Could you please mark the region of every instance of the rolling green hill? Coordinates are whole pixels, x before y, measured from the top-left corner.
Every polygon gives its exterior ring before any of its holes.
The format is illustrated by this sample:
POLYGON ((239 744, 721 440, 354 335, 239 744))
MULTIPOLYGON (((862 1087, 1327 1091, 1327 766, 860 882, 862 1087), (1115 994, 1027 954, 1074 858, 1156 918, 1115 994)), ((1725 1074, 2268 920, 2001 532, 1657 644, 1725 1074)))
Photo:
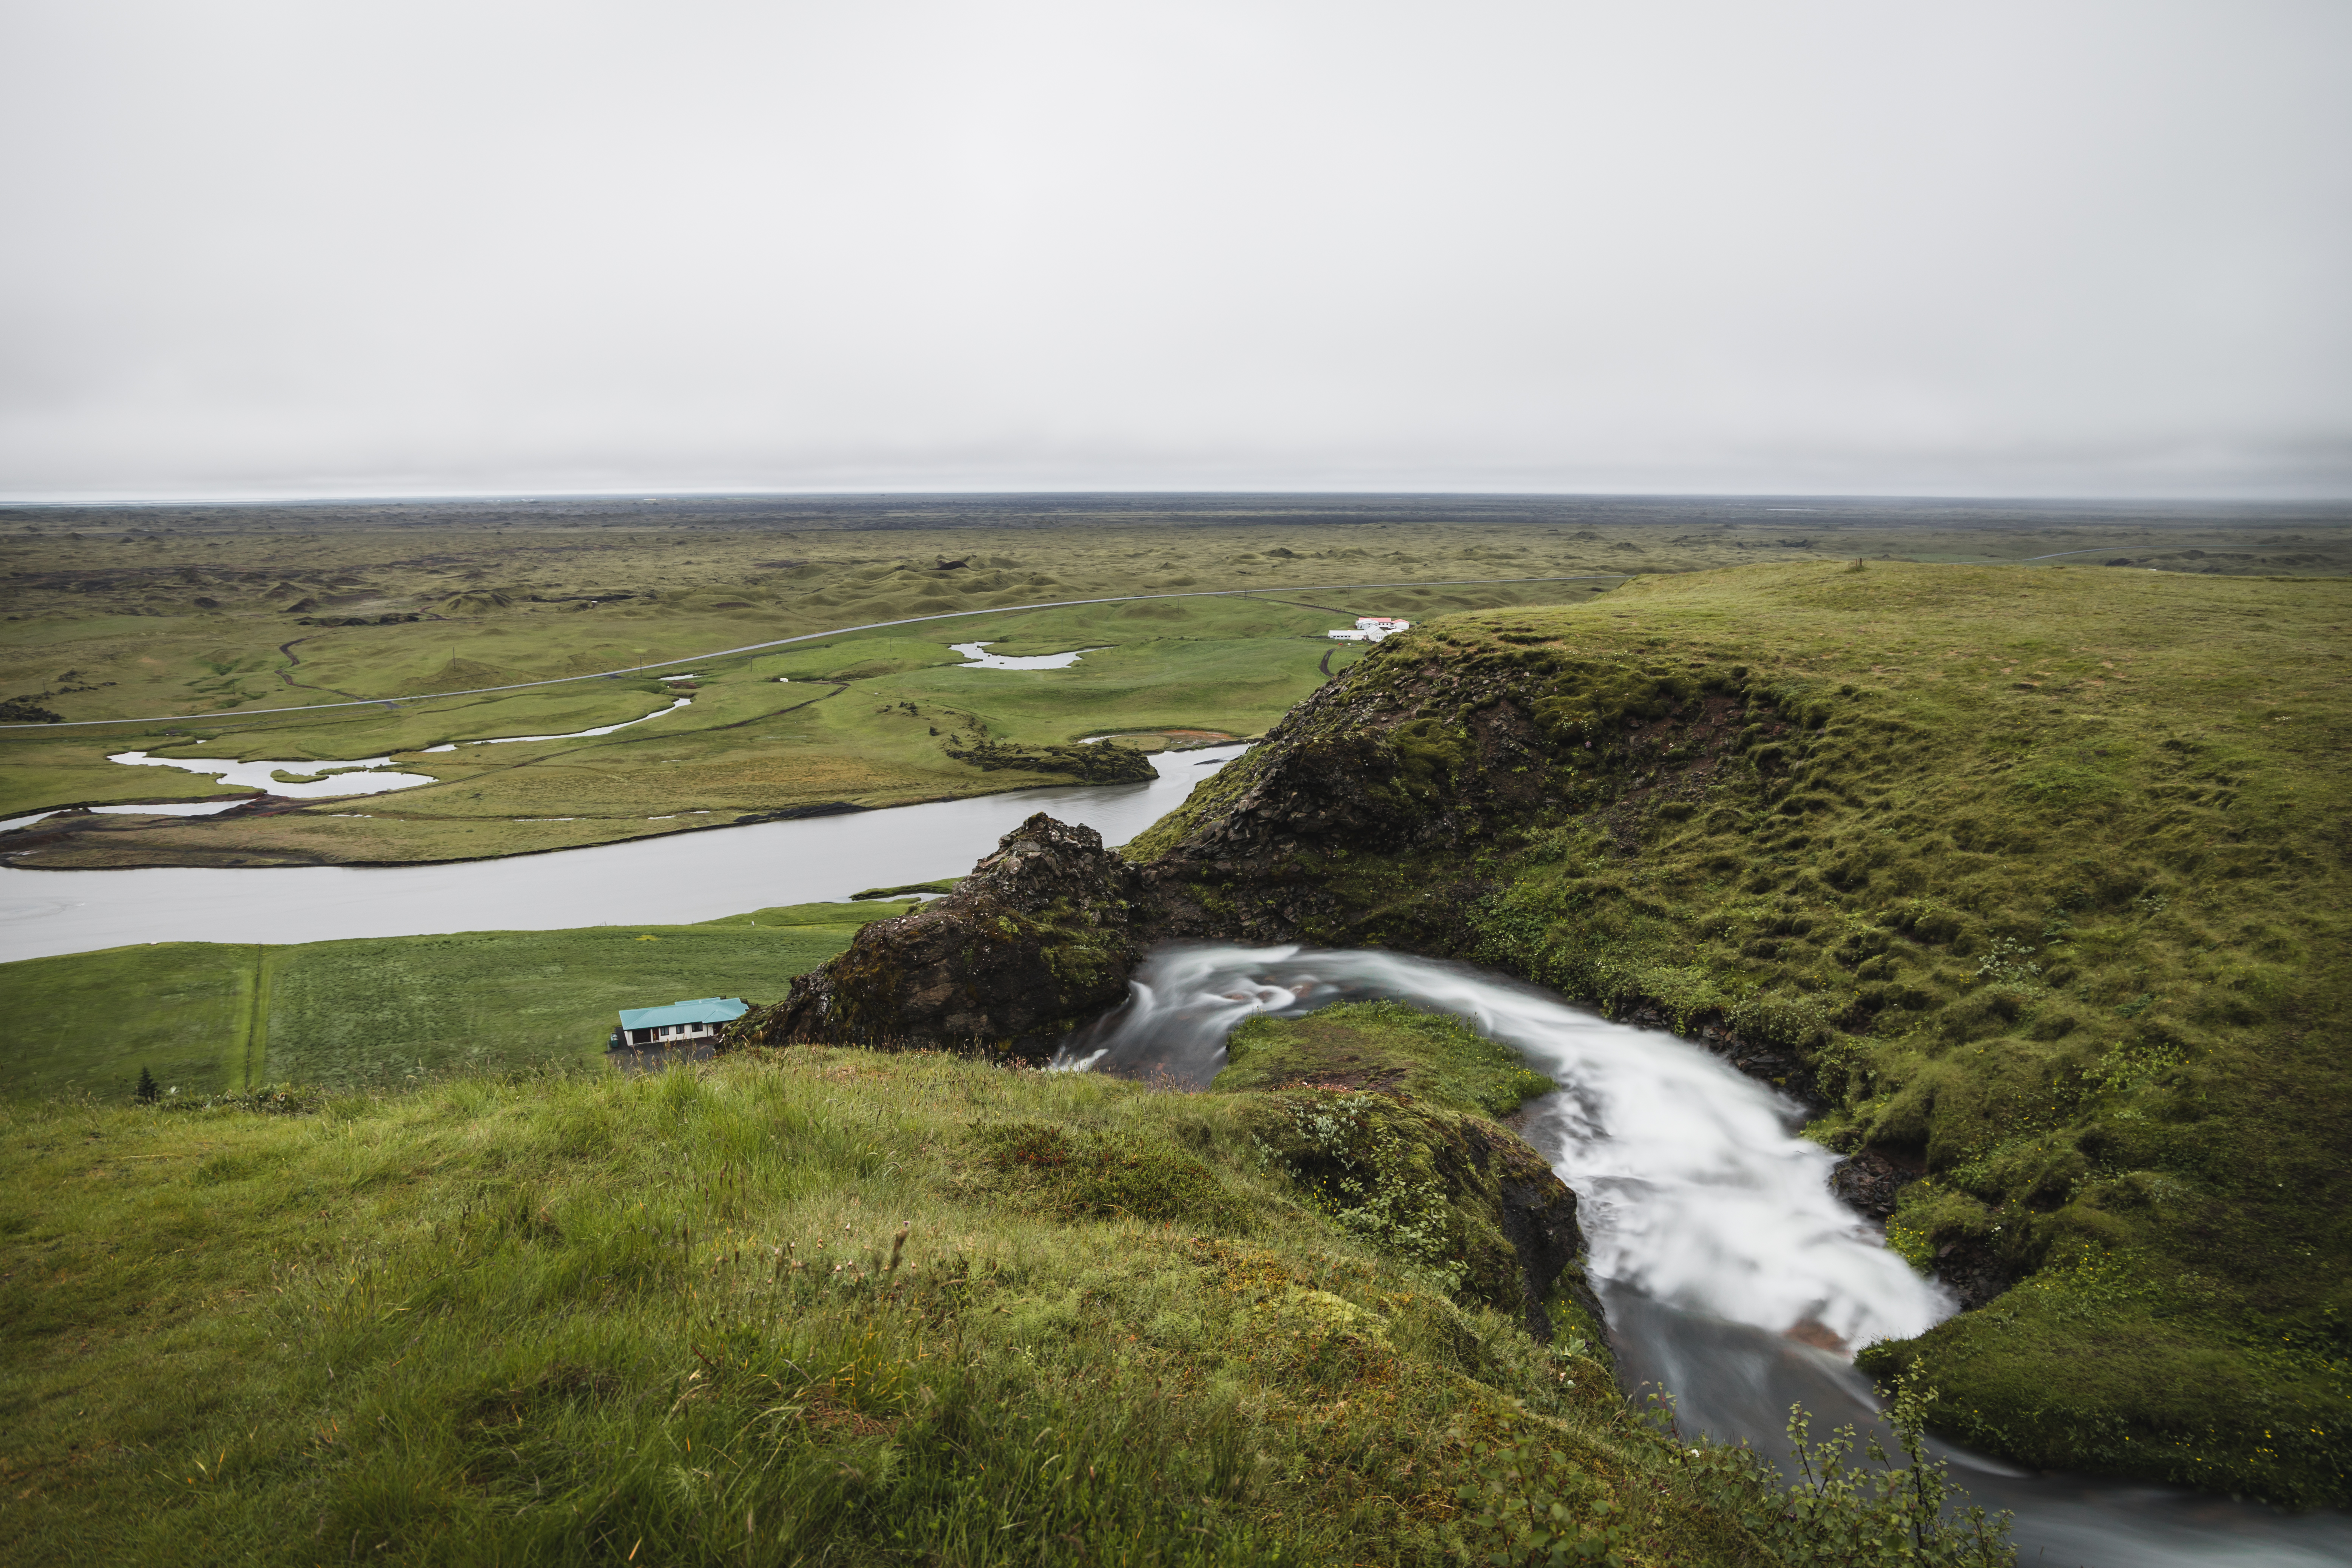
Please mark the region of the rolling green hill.
POLYGON ((1125 851, 1164 891, 1163 930, 1458 954, 1709 1041, 1746 1068, 1817 1098, 1816 1138, 1912 1173, 1889 1226, 1893 1245, 1980 1304, 1915 1342, 1865 1351, 1869 1368, 1921 1367, 1947 1394, 1940 1419, 1955 1437, 2039 1466, 2135 1475, 2302 1501, 2352 1500, 2352 1162, 2347 995, 2352 993, 2352 783, 2351 583, 1867 563, 1641 578, 1589 606, 1452 616, 1388 642, 1125 851))
MULTIPOLYGON (((0 1353, 10 1415, 0 1563, 850 1564, 1235 1564, 1550 1560, 1639 1564, 2009 1563, 1959 1532, 1916 1546, 1917 1510, 1848 1498, 1794 1499, 1739 1454, 1687 1447, 1622 1403, 1591 1321, 1567 1295, 1528 1307, 1499 1226, 1493 1172, 1450 1161, 1440 1182, 1318 1128, 1358 1123, 1347 1092, 1245 1090, 1180 1095, 1108 1078, 1029 1072, 936 1055, 809 1048, 650 1074, 460 1075, 389 1092, 272 1093, 177 1109, 0 1100, 0 1353), (1370 1205, 1284 1170, 1344 1155, 1381 1188, 1370 1205), (1437 1234, 1482 1267, 1433 1270, 1422 1260, 1437 1234)), ((1475 1107, 1507 1108, 1525 1086, 1460 1028, 1374 1028, 1367 1048, 1411 1056, 1468 1099, 1389 1121, 1517 1170, 1538 1158, 1475 1107)))

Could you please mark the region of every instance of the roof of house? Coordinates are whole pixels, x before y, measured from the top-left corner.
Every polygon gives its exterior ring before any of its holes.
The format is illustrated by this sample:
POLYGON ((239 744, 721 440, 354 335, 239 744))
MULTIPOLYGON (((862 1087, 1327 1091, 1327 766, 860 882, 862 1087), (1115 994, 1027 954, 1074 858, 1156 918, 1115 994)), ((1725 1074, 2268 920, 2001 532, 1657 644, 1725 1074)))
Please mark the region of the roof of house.
POLYGON ((626 1030, 703 1023, 724 1023, 748 1013, 750 1005, 740 998, 710 997, 676 1002, 666 1006, 619 1010, 620 1026, 626 1030))

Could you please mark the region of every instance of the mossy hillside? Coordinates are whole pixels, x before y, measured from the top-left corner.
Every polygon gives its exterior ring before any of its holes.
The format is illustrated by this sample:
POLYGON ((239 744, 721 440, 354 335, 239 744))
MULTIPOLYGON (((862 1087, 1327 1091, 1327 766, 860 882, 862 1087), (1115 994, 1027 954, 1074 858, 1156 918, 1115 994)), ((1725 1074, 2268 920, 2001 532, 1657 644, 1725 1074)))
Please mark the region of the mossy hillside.
POLYGON ((2333 1043, 2344 1034, 2347 709, 2341 581, 2200 581, 2079 569, 2028 573, 1875 563, 1638 580, 1591 606, 1456 616, 1385 644, 1128 852, 1183 884, 1229 929, 1275 939, 1392 945, 1486 961, 1623 1014, 1655 1015, 1824 1104, 1817 1134, 1849 1151, 1876 1142, 1924 1160, 1933 1177, 1897 1215, 1896 1240, 1981 1299, 2021 1277, 2041 1281, 1903 1347, 1946 1393, 1938 1417, 1971 1441, 2042 1462, 2308 1500, 2344 1500, 2352 1200, 2340 1130, 2352 1122, 2352 1080, 2333 1043), (2126 1260, 2135 1294, 2091 1288, 2105 1258, 2126 1260))
MULTIPOLYGON (((1164 1133, 1127 1129, 1072 1131, 1054 1121, 1010 1121, 980 1128, 974 1136, 998 1193, 1063 1218, 1117 1218, 1173 1222, 1227 1234, 1246 1234, 1251 1228, 1251 1205, 1220 1182, 1213 1167, 1164 1133)), ((1178 1128, 1183 1142, 1198 1146, 1216 1136, 1205 1122, 1178 1128)))
POLYGON ((344 1087, 377 1085, 461 1068, 502 1071, 600 1060, 615 1010, 717 994, 781 994, 792 978, 845 949, 860 924, 905 911, 905 903, 787 906, 688 927, 590 928, 541 932, 479 932, 283 945, 165 942, 0 964, 0 1005, 20 1022, 0 1071, 0 1096, 86 1093, 111 1102, 126 1099, 143 1067, 167 1092, 197 1099, 289 1080, 344 1087))
POLYGON ((1648 1425, 1628 1419, 1601 1363, 1538 1344, 1501 1312, 1453 1303, 1429 1274, 1314 1213, 1247 1136, 1254 1095, 1176 1095, 1112 1079, 1015 1071, 934 1056, 809 1048, 642 1077, 457 1078, 404 1090, 184 1111, 15 1101, 0 1108, 0 1342, 15 1391, 7 1561, 311 1561, 344 1549, 394 1561, 742 1563, 1381 1562, 1450 1561, 1480 1447, 1509 1422, 1550 1450, 1542 1486, 1580 1517, 1613 1503, 1636 1564, 1768 1562, 1648 1425), (1191 1183, 1044 1205, 992 1156, 1044 1128, 1069 1150, 1139 1150, 1191 1183))
POLYGON ((1227 1066, 1216 1076, 1216 1088, 1228 1091, 1299 1087, 1335 1089, 1374 1089, 1448 1110, 1499 1118, 1512 1114, 1527 1100, 1554 1089, 1551 1080, 1529 1069, 1512 1048, 1486 1038, 1457 1019, 1391 1001, 1329 1005, 1297 1020, 1255 1016, 1237 1026, 1227 1040, 1227 1066))
POLYGON ((1216 1090, 1261 1095, 1249 1127, 1263 1161, 1286 1173, 1322 1214, 1449 1282, 1460 1299, 1496 1307, 1525 1319, 1538 1339, 1601 1343, 1599 1308, 1583 1281, 1573 1198, 1559 1193, 1548 1163, 1496 1121, 1554 1086, 1505 1047, 1481 1037, 1457 1020, 1391 1002, 1331 1005, 1299 1019, 1252 1018, 1234 1030, 1216 1090), (1529 1253, 1547 1249, 1522 1213, 1532 1204, 1559 1234, 1559 1278, 1529 1279, 1529 1253))

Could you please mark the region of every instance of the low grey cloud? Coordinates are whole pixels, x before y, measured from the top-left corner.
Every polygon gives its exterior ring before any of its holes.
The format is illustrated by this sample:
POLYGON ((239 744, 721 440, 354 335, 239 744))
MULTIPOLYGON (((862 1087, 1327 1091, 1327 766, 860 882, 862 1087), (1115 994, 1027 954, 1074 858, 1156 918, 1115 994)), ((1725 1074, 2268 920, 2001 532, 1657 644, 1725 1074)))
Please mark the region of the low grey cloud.
POLYGON ((0 493, 125 497, 586 489, 1245 488, 2301 495, 2352 493, 2352 13, 2338 4, 1403 4, 359 5, 86 3, 1 13, 0 493))

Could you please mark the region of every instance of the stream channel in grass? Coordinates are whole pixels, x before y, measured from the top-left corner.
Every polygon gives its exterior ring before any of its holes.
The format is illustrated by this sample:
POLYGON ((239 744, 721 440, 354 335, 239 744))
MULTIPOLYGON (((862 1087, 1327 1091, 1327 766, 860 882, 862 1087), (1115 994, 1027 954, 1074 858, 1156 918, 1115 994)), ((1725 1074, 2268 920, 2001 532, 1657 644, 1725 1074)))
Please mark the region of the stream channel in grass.
MULTIPOLYGON (((1879 1411, 1870 1385, 1844 1353, 1808 1342, 1863 1342, 1918 1333, 1956 1310, 1951 1297, 1885 1248, 1879 1232, 1830 1194, 1833 1153, 1796 1135, 1805 1112, 1794 1100, 1670 1033, 1615 1023, 1547 991, 1466 966, 1386 952, 1188 945, 1160 949, 1138 973, 1127 1008, 1074 1037, 1055 1066, 1207 1084, 1223 1066, 1231 1028, 1254 1013, 1294 1016, 1339 1002, 1393 998, 1454 1016, 1517 1052, 1562 1088, 1523 1109, 1522 1131, 1579 1196, 1590 1276, 1603 1300, 1622 1382, 1635 1394, 1660 1387, 1673 1394, 1681 1427, 1781 1456, 1790 1405, 1805 1405, 1817 1438, 1839 1425, 1872 1429, 1879 1411)), ((1933 1445, 1972 1502, 2011 1514, 2021 1568, 2293 1568, 2352 1563, 2352 1516, 2332 1510, 2299 1515, 2188 1490, 2028 1473, 1945 1445, 1933 1445)))

